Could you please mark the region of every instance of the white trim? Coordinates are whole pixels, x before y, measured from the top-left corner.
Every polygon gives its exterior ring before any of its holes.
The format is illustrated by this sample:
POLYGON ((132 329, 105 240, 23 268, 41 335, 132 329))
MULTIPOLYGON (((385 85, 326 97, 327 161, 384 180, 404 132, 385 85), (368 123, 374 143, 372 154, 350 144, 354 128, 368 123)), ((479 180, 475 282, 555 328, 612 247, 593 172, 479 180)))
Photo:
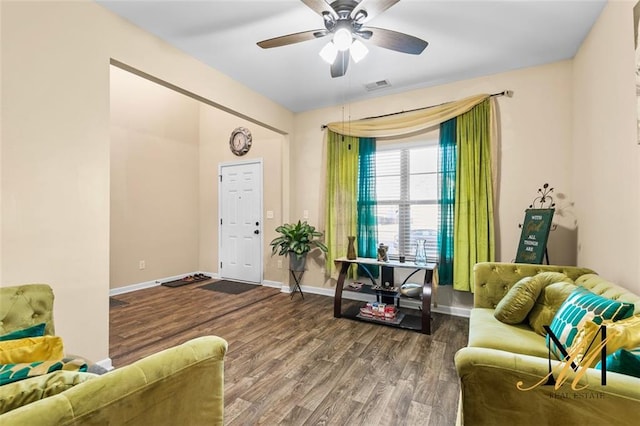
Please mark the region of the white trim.
POLYGON ((262 282, 262 286, 276 288, 281 288, 285 285, 284 284, 280 282, 267 280, 263 280, 262 282))
POLYGON ((113 296, 140 290, 157 286, 161 285, 161 281, 156 280, 154 281, 150 281, 134 284, 127 286, 109 289, 109 296, 113 296))
POLYGON ((458 307, 454 306, 439 306, 437 307, 433 307, 432 310, 434 312, 446 314, 453 316, 468 318, 470 317, 471 308, 458 307))
POLYGON ((114 369, 111 358, 106 358, 106 359, 99 361, 98 360, 95 364, 109 371, 113 370, 114 369))
POLYGON ((417 141, 406 141, 386 143, 384 139, 381 140, 381 143, 376 146, 376 151, 386 151, 417 148, 437 146, 439 142, 439 129, 436 129, 431 132, 437 132, 432 137, 428 137, 417 141))
MULTIPOLYGON (((172 281, 180 278, 186 275, 192 275, 197 273, 201 273, 210 276, 214 279, 220 279, 217 273, 202 272, 197 272, 187 273, 171 277, 167 277, 162 279, 135 284, 129 286, 111 289, 108 295, 113 296, 156 286, 160 285, 164 282, 172 281)), ((470 308, 442 305, 436 307, 432 307, 432 312, 440 313, 460 317, 469 318, 471 310, 470 308)), ((301 285, 303 293, 314 294, 333 298, 335 295, 335 288, 309 286, 301 285)), ((343 299, 353 300, 365 302, 371 302, 376 300, 375 295, 353 292, 343 292, 343 299)), ((261 284, 262 286, 274 288, 280 288, 282 293, 291 294, 291 289, 289 285, 277 281, 263 280, 261 284)), ((403 299, 402 306, 417 309, 421 306, 421 301, 415 300, 403 299)), ((252 285, 257 283, 248 283, 252 285)))
POLYGON ((189 272, 169 277, 161 278, 156 280, 143 282, 121 287, 109 289, 109 296, 113 296, 118 295, 153 287, 158 286, 165 282, 173 281, 189 275, 194 275, 200 273, 205 275, 210 276, 214 279, 218 279, 218 274, 199 271, 189 272))
MULTIPOLYGON (((436 306, 438 307, 432 307, 432 312, 445 314, 453 316, 469 318, 471 309, 469 308, 441 305, 436 306)), ((331 297, 335 296, 335 288, 323 288, 303 285, 301 286, 303 293, 313 294, 331 297)), ((353 300, 365 302, 371 302, 376 300, 376 295, 353 292, 343 292, 343 299, 353 300)), ((402 299, 402 306, 405 307, 418 309, 421 305, 421 301, 419 300, 402 299)), ((291 289, 286 285, 282 284, 282 293, 291 293, 291 289)))

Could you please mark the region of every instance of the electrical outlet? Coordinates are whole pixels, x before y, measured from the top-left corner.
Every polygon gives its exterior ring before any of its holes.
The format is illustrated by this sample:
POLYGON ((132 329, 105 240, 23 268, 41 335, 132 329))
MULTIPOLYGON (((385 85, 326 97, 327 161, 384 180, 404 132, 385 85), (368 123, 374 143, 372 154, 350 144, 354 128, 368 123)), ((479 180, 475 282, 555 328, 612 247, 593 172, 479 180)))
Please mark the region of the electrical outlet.
POLYGON ((140 270, 144 270, 146 267, 146 262, 144 260, 140 260, 139 263, 139 268, 140 270))
POLYGON ((278 260, 277 263, 277 265, 278 269, 282 269, 283 265, 283 264, 282 260, 278 260))

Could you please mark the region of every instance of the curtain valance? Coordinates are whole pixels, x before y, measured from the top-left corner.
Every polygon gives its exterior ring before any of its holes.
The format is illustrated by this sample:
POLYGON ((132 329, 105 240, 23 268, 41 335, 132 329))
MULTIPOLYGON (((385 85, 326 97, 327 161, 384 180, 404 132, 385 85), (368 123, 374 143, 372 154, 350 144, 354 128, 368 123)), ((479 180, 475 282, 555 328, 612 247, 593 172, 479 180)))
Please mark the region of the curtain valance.
POLYGON ((492 95, 486 94, 479 94, 459 100, 417 110, 373 118, 367 118, 359 120, 346 122, 334 122, 327 124, 328 129, 336 133, 351 136, 380 138, 405 136, 422 131, 467 112, 492 95))

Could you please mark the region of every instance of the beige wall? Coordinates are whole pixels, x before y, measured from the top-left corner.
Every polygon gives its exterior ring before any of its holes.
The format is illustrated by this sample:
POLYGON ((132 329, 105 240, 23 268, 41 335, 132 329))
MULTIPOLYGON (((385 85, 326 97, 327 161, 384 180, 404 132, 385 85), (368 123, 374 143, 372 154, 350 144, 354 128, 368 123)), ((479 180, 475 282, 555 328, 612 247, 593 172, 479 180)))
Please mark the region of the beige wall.
POLYGON ((218 273, 218 177, 220 164, 259 159, 263 166, 263 198, 264 280, 280 282, 282 271, 277 269, 277 260, 271 257, 268 244, 275 235, 275 227, 282 222, 282 182, 284 136, 178 93, 170 89, 115 67, 111 67, 111 234, 110 287, 115 288, 196 271, 218 273), (234 156, 229 149, 229 137, 233 129, 240 126, 249 128, 252 134, 252 149, 243 157, 234 156), (145 260, 146 269, 139 270, 139 260, 145 260), (273 212, 274 218, 267 218, 267 211, 273 212))
POLYGON ((637 143, 636 118, 635 74, 632 7, 636 1, 609 2, 581 47, 574 60, 573 86, 574 90, 573 161, 574 165, 573 176, 575 191, 575 208, 579 223, 579 263, 591 267, 607 278, 640 293, 640 233, 640 208, 639 155, 640 147, 637 143))
MULTIPOLYGON (((507 261, 514 259, 520 234, 518 226, 524 216, 524 211, 533 200, 539 187, 548 181, 563 198, 558 203, 559 214, 555 222, 569 230, 561 235, 551 236, 550 253, 552 263, 569 263, 575 259, 575 249, 553 249, 572 245, 566 241, 575 235, 571 209, 572 197, 571 141, 572 127, 572 65, 570 60, 547 65, 508 72, 351 104, 345 107, 345 116, 356 118, 389 113, 437 104, 479 93, 494 93, 507 89, 514 90, 514 98, 498 98, 501 141, 499 161, 501 178, 499 183, 497 217, 499 229, 497 242, 498 260, 507 261)), ((321 124, 342 119, 342 106, 300 113, 296 117, 295 140, 291 148, 292 165, 290 173, 298 178, 292 180, 292 220, 302 217, 303 210, 310 210, 310 222, 319 224, 323 230, 323 204, 316 194, 322 193, 324 185, 324 164, 318 161, 323 152, 323 133, 320 129, 321 124)), ((438 298, 441 304, 452 306, 470 306, 472 297, 467 293, 453 292, 449 288, 441 287, 438 298)), ((327 287, 335 285, 325 281, 321 265, 313 264, 304 278, 304 284, 327 287)))
POLYGON ((2 181, 1 244, 2 248, 1 285, 5 286, 28 282, 49 282, 56 293, 55 316, 57 333, 63 337, 67 350, 97 360, 108 358, 109 227, 110 123, 109 114, 109 62, 112 58, 288 133, 292 130, 293 114, 245 87, 119 18, 93 2, 23 2, 1 1, 2 109, 2 181))
POLYGON ((110 288, 116 288, 198 270, 199 212, 199 102, 148 80, 112 66, 110 92, 111 130, 111 155, 110 270, 110 288), (145 261, 145 269, 139 269, 139 261, 145 261))

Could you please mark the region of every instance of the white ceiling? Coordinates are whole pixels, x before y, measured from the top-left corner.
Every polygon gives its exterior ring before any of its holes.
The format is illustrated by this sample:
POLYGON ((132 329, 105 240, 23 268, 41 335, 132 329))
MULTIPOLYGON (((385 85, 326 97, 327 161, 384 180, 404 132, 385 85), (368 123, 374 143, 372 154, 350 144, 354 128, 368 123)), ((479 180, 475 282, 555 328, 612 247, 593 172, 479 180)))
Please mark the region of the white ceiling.
POLYGON ((402 32, 424 39, 430 43, 420 56, 398 53, 368 44, 370 54, 358 64, 352 62, 344 78, 331 78, 328 65, 317 55, 328 39, 319 39, 271 49, 261 49, 255 44, 259 41, 296 32, 324 28, 322 18, 298 0, 208 0, 204 1, 96 0, 100 4, 142 28, 294 112, 299 112, 383 95, 572 58, 605 5, 606 0, 562 0, 512 1, 403 0, 366 24, 402 32), (391 87, 368 93, 363 85, 385 79, 391 83, 391 87))

